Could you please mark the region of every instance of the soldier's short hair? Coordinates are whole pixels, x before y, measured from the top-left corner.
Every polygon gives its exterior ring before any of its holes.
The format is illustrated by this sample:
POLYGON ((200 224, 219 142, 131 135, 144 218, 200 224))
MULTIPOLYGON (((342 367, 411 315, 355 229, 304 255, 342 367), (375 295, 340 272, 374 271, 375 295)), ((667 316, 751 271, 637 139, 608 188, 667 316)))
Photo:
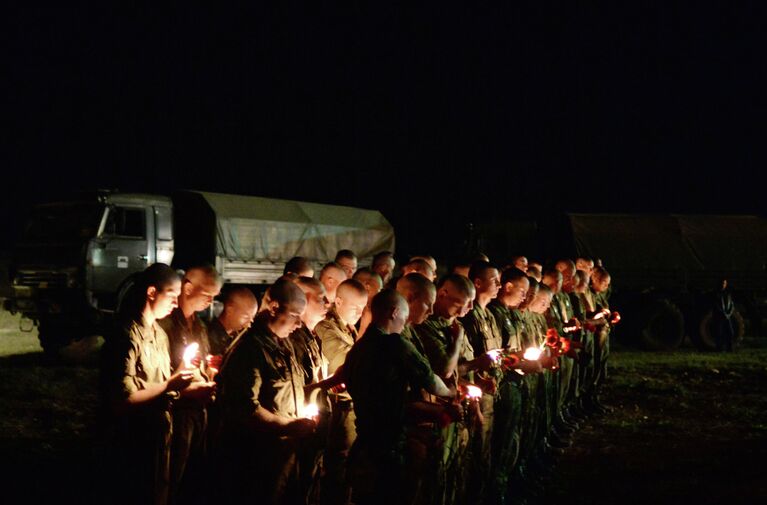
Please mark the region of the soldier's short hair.
POLYGON ((391 311, 398 307, 401 308, 407 308, 407 301, 396 291, 392 289, 384 289, 373 297, 371 304, 372 317, 374 321, 381 321, 387 319, 391 311))
POLYGON ((472 282, 477 279, 482 277, 488 270, 495 269, 497 270, 497 267, 488 261, 479 260, 473 262, 470 268, 468 277, 472 282))
POLYGON ((556 269, 551 268, 553 269, 547 269, 544 274, 543 277, 544 279, 549 278, 557 279, 558 278, 562 279, 562 272, 556 269))
POLYGON ((601 280, 604 279, 610 275, 605 268, 601 267, 595 267, 591 275, 593 279, 597 279, 601 280))
POLYGON ((575 271, 576 267, 574 262, 570 259, 559 259, 555 264, 554 268, 562 272, 568 269, 575 271))
POLYGON ((283 279, 278 279, 269 289, 269 299, 278 303, 280 307, 282 307, 296 300, 302 300, 306 303, 306 298, 303 291, 293 282, 283 279))
POLYGON ((329 270, 334 269, 340 270, 346 276, 345 272, 341 266, 341 265, 334 261, 325 264, 321 270, 320 274, 320 278, 326 274, 329 270))
POLYGON ((357 258, 356 254, 352 251, 348 249, 343 249, 338 251, 335 257, 335 262, 337 262, 341 259, 345 258, 350 259, 357 260, 357 258))
POLYGON ((552 289, 547 285, 543 283, 539 283, 538 290, 538 294, 542 293, 550 295, 554 294, 553 293, 552 289))
POLYGON ((446 283, 449 283, 465 296, 472 297, 475 289, 473 284, 467 277, 457 274, 450 273, 442 277, 437 285, 437 289, 441 289, 446 283))
POLYGON ((435 274, 434 270, 427 260, 420 258, 416 258, 410 260, 404 267, 403 265, 403 270, 409 270, 420 273, 425 276, 429 277, 435 274))
POLYGON ((283 273, 285 274, 290 273, 294 273, 300 275, 304 272, 309 270, 313 270, 311 263, 306 257, 297 256, 290 259, 285 265, 283 273))
POLYGON ((239 299, 244 301, 257 303, 257 299, 252 290, 244 286, 239 286, 227 290, 223 293, 221 301, 225 306, 230 305, 239 299))
POLYGON ((377 253, 373 256, 371 267, 375 268, 374 267, 383 262, 388 260, 389 258, 394 259, 394 254, 390 251, 382 251, 377 253))
POLYGON ((339 284, 337 289, 336 296, 342 296, 346 293, 354 293, 360 296, 367 296, 367 291, 364 285, 360 281, 353 279, 348 279, 339 284))
POLYGON ((223 280, 221 276, 214 266, 210 264, 200 264, 191 267, 185 271, 184 281, 191 281, 195 279, 203 278, 214 282, 220 286, 223 284, 223 280))
POLYGON ((518 268, 512 267, 504 270, 501 276, 501 284, 502 286, 509 282, 515 284, 523 278, 528 278, 527 274, 518 268))
POLYGON ((380 275, 372 270, 372 268, 368 267, 364 267, 359 269, 353 274, 352 279, 357 280, 364 283, 372 279, 376 280, 381 288, 383 288, 383 281, 380 275))
POLYGON ((324 289, 324 285, 317 279, 313 277, 304 276, 300 276, 294 281, 300 288, 315 289, 324 289))
POLYGON ((424 276, 414 272, 411 272, 398 280, 396 287, 398 292, 407 298, 410 295, 419 297, 431 291, 435 291, 436 287, 433 282, 432 282, 424 276))

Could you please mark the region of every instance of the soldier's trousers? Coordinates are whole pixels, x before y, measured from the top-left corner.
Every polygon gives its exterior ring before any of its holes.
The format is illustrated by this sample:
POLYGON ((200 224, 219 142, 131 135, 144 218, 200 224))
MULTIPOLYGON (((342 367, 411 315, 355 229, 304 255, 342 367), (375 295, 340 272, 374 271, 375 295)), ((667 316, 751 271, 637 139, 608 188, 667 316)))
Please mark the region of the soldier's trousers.
POLYGON ((495 407, 491 464, 492 478, 487 495, 489 503, 499 503, 508 490, 510 478, 514 471, 519 456, 523 398, 521 377, 506 379, 500 384, 495 407))
POLYGON ((594 365, 593 388, 593 393, 595 396, 606 378, 607 372, 607 362, 609 355, 609 328, 601 327, 594 335, 594 365))
POLYGON ((350 490, 346 476, 346 469, 349 452, 356 437, 355 418, 352 402, 348 400, 342 400, 331 397, 332 411, 327 444, 323 458, 324 470, 321 486, 321 501, 323 505, 346 505, 350 499, 350 490))
POLYGON ((170 492, 170 504, 183 503, 187 505, 198 503, 203 503, 207 500, 201 493, 199 483, 205 480, 206 439, 207 421, 207 412, 205 408, 182 407, 173 410, 173 434, 171 444, 170 477, 171 481, 170 492))

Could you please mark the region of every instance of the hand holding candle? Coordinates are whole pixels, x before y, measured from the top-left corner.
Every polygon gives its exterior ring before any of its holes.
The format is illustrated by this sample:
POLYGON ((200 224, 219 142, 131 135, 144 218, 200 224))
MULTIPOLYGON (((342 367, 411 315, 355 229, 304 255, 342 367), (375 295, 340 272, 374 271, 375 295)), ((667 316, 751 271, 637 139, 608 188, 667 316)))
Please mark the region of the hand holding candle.
POLYGON ((195 366, 194 361, 196 360, 199 349, 199 343, 193 342, 184 348, 183 358, 184 368, 192 368, 195 366))

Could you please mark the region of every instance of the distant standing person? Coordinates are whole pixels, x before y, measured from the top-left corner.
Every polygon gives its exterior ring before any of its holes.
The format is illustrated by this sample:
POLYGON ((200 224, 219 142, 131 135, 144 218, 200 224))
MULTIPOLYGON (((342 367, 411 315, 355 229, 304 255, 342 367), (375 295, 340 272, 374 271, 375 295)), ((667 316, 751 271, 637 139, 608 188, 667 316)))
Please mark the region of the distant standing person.
POLYGON ((732 297, 728 289, 728 281, 723 279, 720 287, 715 294, 714 299, 712 321, 716 346, 718 352, 733 352, 733 342, 735 334, 732 319, 734 308, 732 297))

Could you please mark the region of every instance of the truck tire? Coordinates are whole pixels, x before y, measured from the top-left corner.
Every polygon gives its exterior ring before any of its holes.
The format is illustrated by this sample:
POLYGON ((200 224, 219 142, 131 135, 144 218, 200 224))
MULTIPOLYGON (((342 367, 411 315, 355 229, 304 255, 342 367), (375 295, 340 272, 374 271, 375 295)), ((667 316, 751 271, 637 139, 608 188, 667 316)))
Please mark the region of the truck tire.
MULTIPOLYGON (((716 350, 716 339, 714 335, 713 322, 713 310, 707 310, 700 318, 697 325, 694 340, 697 347, 701 350, 707 351, 716 350)), ((740 311, 736 308, 733 312, 731 317, 734 331, 733 346, 736 347, 740 345, 745 333, 745 321, 740 311)))
POLYGON ((639 340, 642 347, 648 350, 673 350, 680 346, 684 338, 684 317, 678 306, 666 298, 662 298, 649 301, 643 309, 639 325, 639 340))

